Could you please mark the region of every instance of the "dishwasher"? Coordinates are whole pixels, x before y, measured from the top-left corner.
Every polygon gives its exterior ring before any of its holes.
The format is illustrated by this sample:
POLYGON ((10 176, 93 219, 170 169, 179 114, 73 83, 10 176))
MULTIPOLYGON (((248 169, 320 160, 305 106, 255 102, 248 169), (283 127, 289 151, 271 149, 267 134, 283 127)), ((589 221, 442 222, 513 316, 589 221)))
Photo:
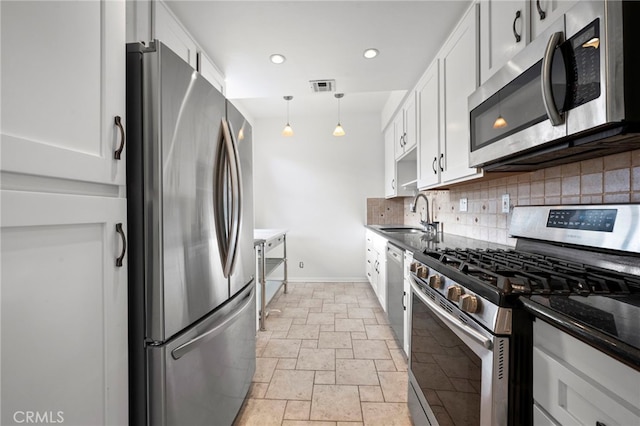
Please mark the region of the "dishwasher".
POLYGON ((404 348, 404 312, 406 308, 404 304, 404 276, 403 272, 404 250, 389 243, 387 245, 387 295, 388 317, 390 325, 394 332, 401 348, 404 348))

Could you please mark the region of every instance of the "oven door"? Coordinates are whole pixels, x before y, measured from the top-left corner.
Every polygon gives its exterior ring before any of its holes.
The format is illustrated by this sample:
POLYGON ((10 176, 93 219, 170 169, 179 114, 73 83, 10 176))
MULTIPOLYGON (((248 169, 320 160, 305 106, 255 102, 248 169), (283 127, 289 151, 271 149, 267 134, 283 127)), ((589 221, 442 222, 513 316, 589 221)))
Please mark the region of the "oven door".
POLYGON ((411 278, 411 335, 409 365, 409 408, 416 424, 427 424, 482 425, 506 425, 508 412, 509 338, 494 336, 470 319, 453 304, 423 283, 411 278))

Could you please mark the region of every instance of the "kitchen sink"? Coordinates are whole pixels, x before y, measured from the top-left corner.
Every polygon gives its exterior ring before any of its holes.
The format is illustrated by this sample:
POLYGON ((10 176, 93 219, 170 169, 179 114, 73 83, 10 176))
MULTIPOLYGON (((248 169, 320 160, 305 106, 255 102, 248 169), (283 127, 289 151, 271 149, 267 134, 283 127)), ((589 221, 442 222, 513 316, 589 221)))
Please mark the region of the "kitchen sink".
POLYGON ((408 233, 423 234, 427 233, 422 229, 418 228, 404 227, 381 227, 380 230, 384 232, 403 233, 408 233))

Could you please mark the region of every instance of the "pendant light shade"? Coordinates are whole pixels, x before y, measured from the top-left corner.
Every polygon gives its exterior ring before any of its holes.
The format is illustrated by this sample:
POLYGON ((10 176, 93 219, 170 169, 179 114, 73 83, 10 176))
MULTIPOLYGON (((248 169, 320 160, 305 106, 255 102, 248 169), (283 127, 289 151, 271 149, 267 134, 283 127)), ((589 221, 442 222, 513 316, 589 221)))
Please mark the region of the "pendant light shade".
POLYGON ((499 115, 494 122, 493 127, 495 129, 503 128, 507 126, 508 124, 501 114, 499 115))
POLYGON ((345 132, 340 122, 340 100, 344 95, 344 93, 337 93, 334 95, 338 100, 338 123, 333 132, 334 137, 335 136, 344 136, 345 132))
POLYGON ((285 101, 286 99, 287 105, 287 121, 282 133, 283 136, 288 137, 293 136, 294 133, 292 128, 289 123, 289 101, 293 99, 293 96, 284 96, 285 101))
POLYGON ((508 126, 506 119, 502 116, 501 111, 501 92, 498 92, 498 116, 494 122, 493 124, 493 128, 496 129, 500 129, 504 128, 508 126))

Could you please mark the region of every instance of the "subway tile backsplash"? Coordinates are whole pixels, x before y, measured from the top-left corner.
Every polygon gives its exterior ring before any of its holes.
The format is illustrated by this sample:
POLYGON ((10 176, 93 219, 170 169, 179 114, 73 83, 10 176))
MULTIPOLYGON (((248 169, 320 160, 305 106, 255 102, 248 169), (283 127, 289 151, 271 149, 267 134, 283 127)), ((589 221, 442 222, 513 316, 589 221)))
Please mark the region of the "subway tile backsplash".
MULTIPOLYGON (((507 245, 515 245, 515 240, 507 236, 510 214, 501 213, 502 194, 509 194, 511 207, 521 205, 585 204, 640 203, 640 150, 595 159, 504 177, 499 177, 453 187, 449 190, 426 191, 433 220, 442 222, 445 232, 507 245), (460 212, 459 203, 461 198, 468 198, 468 212, 460 212)), ((419 200, 417 213, 409 213, 410 197, 391 200, 367 199, 367 224, 403 223, 409 225, 419 225, 420 215, 424 218, 425 213, 424 202, 419 200), (373 205, 383 205, 377 207, 376 214, 372 212, 373 205), (401 218, 397 212, 401 207, 401 218)))

